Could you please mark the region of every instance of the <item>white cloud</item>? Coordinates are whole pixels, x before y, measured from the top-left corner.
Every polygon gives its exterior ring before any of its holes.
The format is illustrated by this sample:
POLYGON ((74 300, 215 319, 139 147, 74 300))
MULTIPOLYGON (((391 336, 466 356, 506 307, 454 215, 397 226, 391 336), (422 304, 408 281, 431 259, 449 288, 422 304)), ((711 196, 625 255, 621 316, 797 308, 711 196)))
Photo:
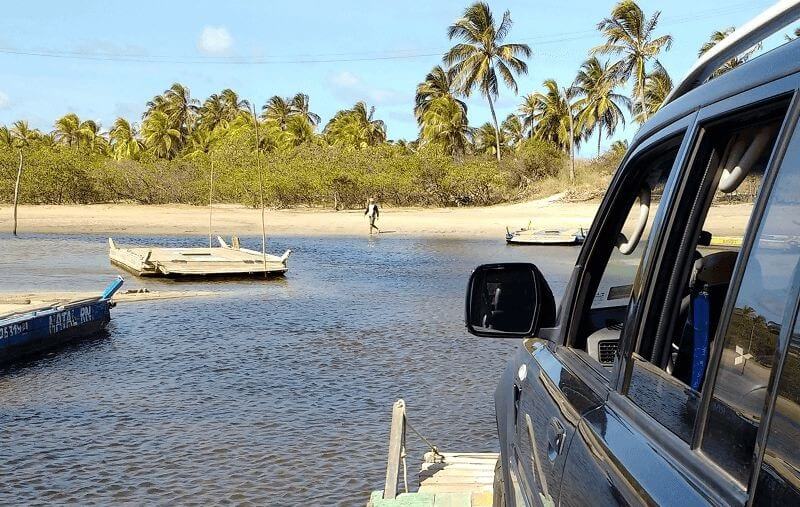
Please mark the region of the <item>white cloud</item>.
POLYGON ((348 71, 342 71, 330 76, 329 80, 334 90, 335 95, 344 100, 351 101, 362 100, 372 103, 382 105, 394 105, 402 102, 408 98, 402 94, 392 89, 383 89, 371 87, 364 83, 359 77, 348 71))
POLYGON ((8 96, 8 95, 1 91, 0 92, 0 110, 10 107, 10 100, 8 96))
POLYGON ((202 53, 210 55, 219 55, 227 53, 232 47, 234 42, 233 38, 227 29, 223 26, 216 27, 212 26, 206 26, 203 29, 198 42, 198 48, 202 53))
POLYGON ((331 77, 331 81, 335 86, 343 88, 353 88, 360 84, 360 80, 355 75, 347 71, 343 71, 336 74, 331 77))

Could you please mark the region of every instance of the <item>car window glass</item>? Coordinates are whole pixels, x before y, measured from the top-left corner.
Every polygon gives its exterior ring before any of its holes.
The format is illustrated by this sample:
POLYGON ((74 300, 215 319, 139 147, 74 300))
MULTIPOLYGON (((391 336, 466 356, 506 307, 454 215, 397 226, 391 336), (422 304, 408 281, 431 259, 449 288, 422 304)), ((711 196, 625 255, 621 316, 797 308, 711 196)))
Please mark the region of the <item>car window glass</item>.
POLYGON ((597 361, 609 371, 613 365, 621 333, 624 326, 631 289, 648 242, 653 221, 658 210, 666 183, 671 175, 683 136, 683 134, 667 139, 632 161, 623 169, 629 177, 620 184, 623 190, 601 236, 607 241, 599 247, 589 262, 590 270, 595 269, 598 274, 591 289, 593 296, 582 316, 578 333, 572 347, 586 352, 587 356, 597 361))
MULTIPOLYGON (((756 435, 765 403, 768 385, 783 318, 800 258, 800 161, 800 139, 796 135, 787 152, 772 191, 759 232, 752 250, 725 336, 708 417, 701 445, 703 451, 745 485, 749 477, 756 435)), ((795 426, 794 433, 796 441, 797 431, 795 426)))
POLYGON ((777 395, 771 420, 761 469, 759 475, 755 498, 755 505, 800 505, 800 447, 797 443, 798 429, 800 422, 800 320, 797 320, 788 347, 777 388, 777 395))
POLYGON ((745 114, 739 113, 729 118, 717 119, 704 125, 693 163, 685 178, 687 191, 681 196, 665 246, 660 272, 665 276, 661 284, 666 288, 654 297, 653 315, 641 334, 634 350, 632 371, 627 394, 634 403, 689 444, 692 440, 695 418, 717 328, 719 324, 747 226, 788 105, 786 100, 745 114))

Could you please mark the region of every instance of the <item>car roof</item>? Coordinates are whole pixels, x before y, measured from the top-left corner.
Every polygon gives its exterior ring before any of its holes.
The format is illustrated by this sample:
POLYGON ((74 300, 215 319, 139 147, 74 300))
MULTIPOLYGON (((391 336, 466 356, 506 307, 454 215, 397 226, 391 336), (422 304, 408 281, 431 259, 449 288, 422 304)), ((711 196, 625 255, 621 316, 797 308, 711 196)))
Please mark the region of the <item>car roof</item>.
POLYGON ((747 62, 724 74, 706 82, 663 107, 639 129, 631 144, 634 145, 666 126, 687 115, 701 108, 737 94, 800 71, 800 37, 747 62))

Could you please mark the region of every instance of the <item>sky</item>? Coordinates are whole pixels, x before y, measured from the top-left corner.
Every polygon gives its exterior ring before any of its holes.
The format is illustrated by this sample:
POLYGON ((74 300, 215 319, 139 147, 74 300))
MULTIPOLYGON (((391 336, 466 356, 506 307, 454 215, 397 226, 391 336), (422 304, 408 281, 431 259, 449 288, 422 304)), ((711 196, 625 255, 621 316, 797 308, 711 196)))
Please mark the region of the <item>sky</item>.
MULTIPOLYGON (((200 100, 227 87, 261 107, 271 95, 289 96, 301 91, 309 95, 312 110, 321 115, 323 125, 336 112, 362 100, 376 107, 376 116, 387 123, 389 139, 414 139, 418 135, 412 109, 415 88, 451 45, 445 30, 468 7, 469 1, 437 0, 371 1, 361 0, 277 2, 267 1, 141 1, 133 2, 83 0, 79 2, 8 2, 0 22, 0 125, 26 118, 32 126, 48 132, 57 118, 71 111, 110 127, 118 115, 139 122, 146 102, 176 81, 188 85, 193 96, 200 100)), ((516 110, 522 95, 536 91, 548 77, 562 84, 571 82, 590 48, 603 42, 595 24, 610 13, 615 1, 598 0, 561 1, 507 0, 488 2, 498 19, 507 8, 515 23, 506 41, 529 44, 533 52, 527 76, 518 77, 519 95, 503 87, 497 105, 499 120, 516 110)), ((659 9, 663 12, 657 34, 670 33, 674 38, 673 48, 659 58, 675 80, 681 78, 696 59, 698 49, 714 30, 742 24, 772 4, 772 0, 741 1, 677 0, 667 2, 639 1, 647 15, 659 9)), ((490 119, 487 102, 476 93, 468 99, 470 123, 475 127, 490 119)), ((616 138, 631 138, 637 126, 632 124, 601 144, 606 148, 616 138)), ((581 148, 582 155, 591 155, 596 140, 581 148)))

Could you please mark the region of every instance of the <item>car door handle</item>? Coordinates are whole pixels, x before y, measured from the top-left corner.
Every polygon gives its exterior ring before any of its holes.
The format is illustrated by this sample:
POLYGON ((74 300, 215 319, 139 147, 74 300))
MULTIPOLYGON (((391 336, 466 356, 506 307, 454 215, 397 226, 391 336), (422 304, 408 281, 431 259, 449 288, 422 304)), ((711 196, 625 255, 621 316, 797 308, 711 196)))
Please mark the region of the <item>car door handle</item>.
POLYGON ((550 420, 547 431, 548 453, 548 457, 551 462, 554 462, 561 452, 563 448, 565 437, 565 430, 563 424, 555 417, 550 420))

